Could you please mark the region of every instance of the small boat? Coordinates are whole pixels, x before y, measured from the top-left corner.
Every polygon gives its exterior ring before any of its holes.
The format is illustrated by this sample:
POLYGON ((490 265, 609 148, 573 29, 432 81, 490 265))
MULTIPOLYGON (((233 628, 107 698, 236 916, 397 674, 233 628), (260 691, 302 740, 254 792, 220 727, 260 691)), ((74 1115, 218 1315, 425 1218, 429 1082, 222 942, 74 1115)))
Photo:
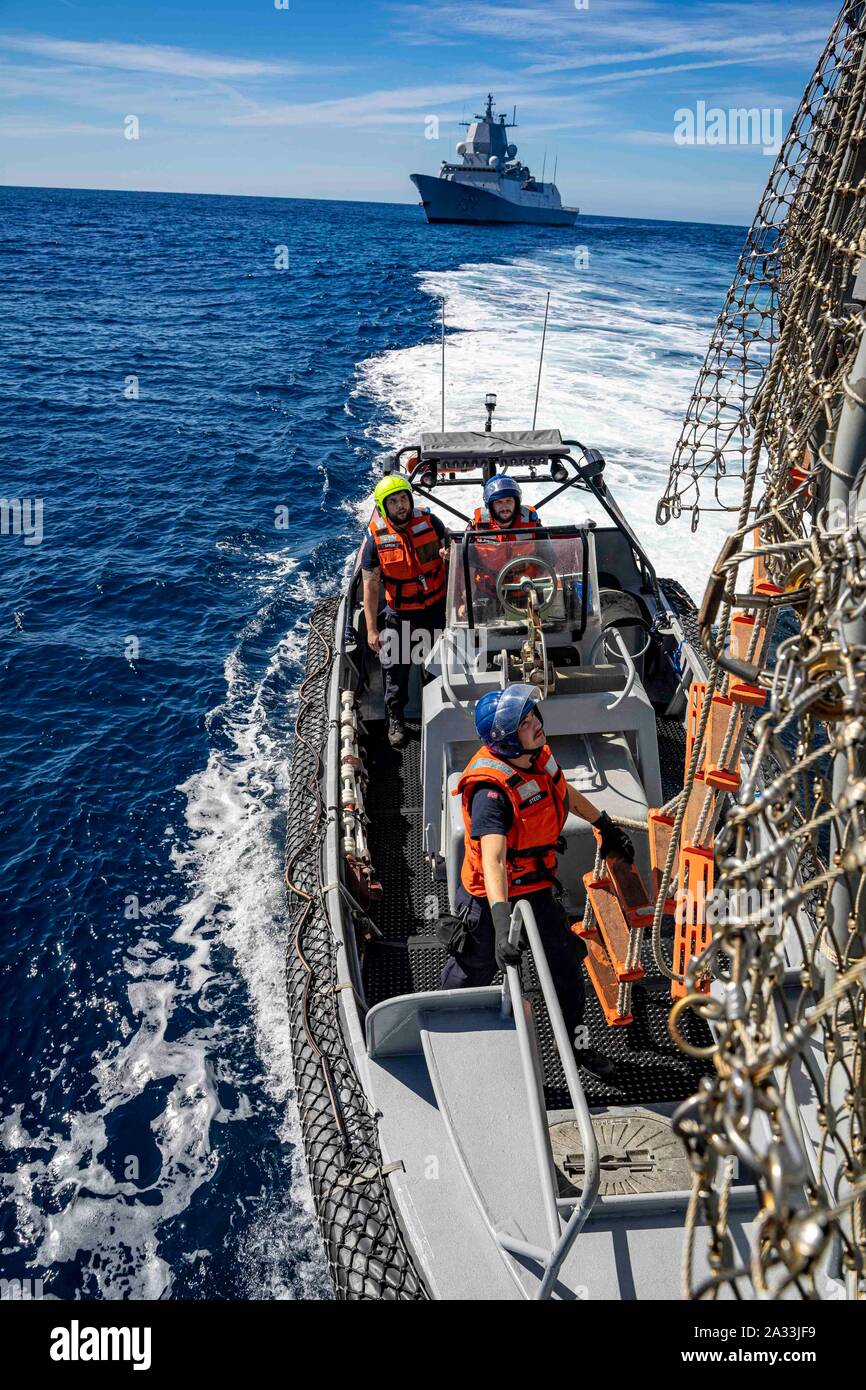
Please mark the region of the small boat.
POLYGON ((414 688, 416 736, 400 755, 387 742, 379 664, 367 647, 359 573, 313 611, 293 752, 286 863, 290 924, 287 982, 297 1091, 309 1179, 338 1298, 508 1300, 861 1300, 866 1292, 866 1093, 864 1089, 866 610, 863 512, 866 366, 862 115, 866 9, 843 3, 761 200, 693 393, 657 516, 659 524, 720 509, 738 518, 714 564, 699 615, 685 590, 656 572, 606 483, 603 456, 554 430, 493 431, 491 396, 485 430, 424 434, 389 461, 421 495, 460 520, 451 538, 446 623, 414 688), (517 680, 542 696, 546 737, 563 772, 632 837, 636 865, 600 855, 587 822, 569 817, 559 869, 570 928, 586 942, 587 1042, 616 1064, 607 1084, 575 1062, 535 923, 530 896, 514 903, 511 928, 529 939, 521 965, 482 989, 442 990, 438 921, 452 909, 465 838, 455 784, 478 744, 471 711, 477 698, 517 680), (482 536, 457 505, 496 471, 518 479, 543 522, 528 538, 504 538, 494 593, 473 561, 482 536))
MULTIPOLYGON (((380 663, 367 646, 359 558, 345 592, 324 599, 313 612, 293 757, 286 864, 291 926, 288 986, 298 1095, 309 1173, 335 1288, 341 1297, 485 1300, 670 1298, 678 1295, 684 1217, 691 1189, 688 1159, 673 1129, 673 1112, 700 1086, 709 1029, 694 1012, 669 1027, 686 968, 707 946, 708 937, 691 908, 673 918, 673 808, 682 793, 707 664, 691 599, 675 581, 660 579, 606 483, 603 455, 551 429, 494 431, 489 403, 485 430, 429 433, 398 451, 385 471, 403 471, 417 496, 442 506, 460 525, 450 535, 446 628, 417 670, 407 718, 414 735, 402 752, 387 743, 380 663), (465 837, 456 781, 478 745, 472 710, 480 695, 514 681, 531 682, 542 697, 547 739, 567 778, 630 833, 637 854, 633 870, 615 859, 602 866, 590 825, 569 815, 559 870, 569 922, 586 944, 588 1042, 616 1062, 616 1084, 606 1085, 576 1065, 536 927, 530 895, 515 905, 512 929, 530 940, 522 968, 483 988, 439 989, 446 954, 435 927, 453 908, 465 837), (494 591, 479 589, 474 556, 481 535, 448 497, 477 494, 495 470, 531 489, 541 524, 533 551, 507 540, 494 591), (546 523, 553 500, 573 499, 573 520, 546 523), (659 970, 653 936, 676 961, 675 981, 659 970)), ((702 815, 706 845, 739 756, 735 737, 719 763, 719 730, 709 739, 717 776, 700 774, 684 814, 688 834, 702 815)), ((728 1193, 730 1221, 753 1221, 755 1187, 738 1177, 728 1193)), ((694 1260, 699 1273, 709 1258, 706 1228, 698 1230, 694 1260)))

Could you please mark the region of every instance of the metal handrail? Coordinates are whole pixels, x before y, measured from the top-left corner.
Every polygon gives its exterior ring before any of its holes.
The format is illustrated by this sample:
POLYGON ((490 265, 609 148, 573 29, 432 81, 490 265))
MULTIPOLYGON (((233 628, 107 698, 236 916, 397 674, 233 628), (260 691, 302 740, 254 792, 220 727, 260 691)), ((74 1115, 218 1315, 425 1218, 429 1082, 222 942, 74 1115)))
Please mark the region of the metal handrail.
POLYGON ((451 684, 449 668, 449 653, 454 656, 455 662, 459 662, 462 672, 468 684, 472 684, 464 658, 458 653, 454 644, 456 640, 452 629, 446 627, 442 633, 438 644, 441 650, 441 671, 443 686, 449 701, 456 710, 468 711, 472 705, 471 700, 463 701, 456 695, 451 684))
POLYGON ((600 1169, 598 1145, 573 1052, 531 904, 524 898, 514 904, 509 934, 510 944, 517 945, 522 927, 526 931, 544 1001, 547 1009, 584 1149, 585 1179, 582 1191, 566 1224, 562 1226, 543 1088, 543 1079, 539 1073, 535 1049, 523 1008, 523 1000, 519 969, 513 966, 507 966, 503 983, 503 1014, 511 1013, 514 1018, 529 1107, 551 1248, 544 1250, 499 1231, 495 1233, 500 1246, 511 1253, 532 1259, 542 1266, 542 1275, 536 1296, 539 1301, 550 1297, 562 1264, 587 1220, 598 1194, 600 1169))
POLYGON ((599 645, 609 636, 613 636, 620 649, 627 671, 627 680, 623 689, 609 707, 609 710, 614 710, 626 699, 631 692, 637 677, 637 671, 632 657, 618 628, 610 627, 603 630, 593 645, 589 658, 589 664, 591 665, 599 645))

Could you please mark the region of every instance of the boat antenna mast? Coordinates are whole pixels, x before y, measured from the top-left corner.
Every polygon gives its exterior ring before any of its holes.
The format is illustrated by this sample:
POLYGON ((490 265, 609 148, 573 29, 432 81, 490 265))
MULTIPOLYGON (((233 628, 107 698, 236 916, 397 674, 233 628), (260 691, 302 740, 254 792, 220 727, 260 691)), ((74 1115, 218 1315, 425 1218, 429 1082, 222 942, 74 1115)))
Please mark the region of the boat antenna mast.
MULTIPOLYGON (((488 93, 486 106, 483 115, 476 115, 475 120, 482 120, 492 124, 496 121, 493 111, 493 98, 491 93, 488 93)), ((500 122, 507 130, 516 126, 516 103, 513 108, 513 114, 512 121, 508 123, 504 116, 500 116, 500 122)), ((460 126, 467 127, 474 123, 465 118, 465 102, 464 104, 464 115, 460 122, 460 126)))
POLYGON ((544 320, 542 341, 539 362, 532 426, 533 431, 536 425, 537 412, 541 377, 545 346, 549 307, 550 293, 548 290, 546 301, 544 320))
POLYGON ((445 299, 443 295, 441 299, 441 429, 444 434, 445 431, 445 299))

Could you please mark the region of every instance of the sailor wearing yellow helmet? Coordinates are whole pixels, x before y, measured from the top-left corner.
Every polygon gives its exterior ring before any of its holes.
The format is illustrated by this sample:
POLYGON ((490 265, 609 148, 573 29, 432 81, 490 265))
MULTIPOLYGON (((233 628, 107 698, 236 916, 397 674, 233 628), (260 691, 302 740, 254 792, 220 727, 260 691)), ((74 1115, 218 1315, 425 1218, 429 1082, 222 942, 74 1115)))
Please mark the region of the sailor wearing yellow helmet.
POLYGON ((384 697, 389 721, 388 740, 395 749, 406 745, 405 708, 407 703, 412 651, 420 648, 414 640, 419 633, 426 634, 429 644, 444 626, 446 582, 446 532, 443 523, 426 509, 415 508, 412 487, 402 475, 389 475, 379 481, 374 491, 375 511, 366 532, 361 554, 367 639, 370 649, 379 653, 383 671, 384 697), (380 630, 378 616, 382 581, 385 589, 385 611, 380 630))

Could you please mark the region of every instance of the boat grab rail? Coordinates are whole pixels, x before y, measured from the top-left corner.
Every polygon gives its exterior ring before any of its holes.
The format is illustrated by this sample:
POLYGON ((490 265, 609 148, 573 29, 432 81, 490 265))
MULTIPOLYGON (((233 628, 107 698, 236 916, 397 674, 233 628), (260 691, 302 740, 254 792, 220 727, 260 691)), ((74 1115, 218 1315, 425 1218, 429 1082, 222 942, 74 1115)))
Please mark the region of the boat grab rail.
POLYGON ((511 1013, 514 1019, 532 1126, 534 1143, 550 1241, 550 1250, 545 1250, 500 1231, 494 1232, 499 1245, 511 1254, 536 1261, 543 1272, 534 1298, 545 1301, 551 1296, 560 1268, 585 1224, 598 1196, 600 1177, 599 1149, 573 1051, 531 904, 524 898, 514 904, 509 931, 509 943, 517 945, 522 928, 526 933, 583 1145, 586 1181, 563 1228, 550 1140, 542 1078, 539 1072, 530 1026, 524 1011, 519 968, 508 965, 502 987, 502 1009, 504 1017, 511 1013))
POLYGON ((442 633, 439 643, 441 650, 441 672, 443 688, 451 705, 456 709, 468 712, 474 707, 474 701, 468 700, 463 701, 456 695, 451 684, 449 668, 449 652, 455 657, 455 664, 458 663, 468 685, 472 683, 464 657, 457 650, 457 640, 452 630, 446 627, 442 633))
POLYGON ((610 627, 602 631, 591 649, 588 664, 592 665, 599 646, 610 636, 614 638, 619 648, 627 670, 627 680, 623 689, 609 707, 610 710, 616 709, 630 694, 637 677, 637 673, 634 661, 618 628, 610 627))

